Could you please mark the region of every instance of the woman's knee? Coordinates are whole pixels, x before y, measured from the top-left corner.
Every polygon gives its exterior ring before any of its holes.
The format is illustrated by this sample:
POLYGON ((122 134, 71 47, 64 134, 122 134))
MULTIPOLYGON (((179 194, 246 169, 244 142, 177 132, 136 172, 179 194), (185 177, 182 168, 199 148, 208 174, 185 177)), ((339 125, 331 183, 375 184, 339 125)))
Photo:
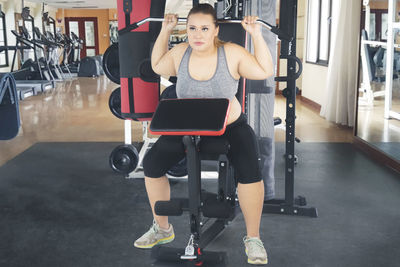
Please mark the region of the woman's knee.
POLYGON ((148 177, 156 178, 164 176, 169 169, 178 162, 185 156, 184 148, 180 137, 174 136, 163 136, 159 138, 159 139, 145 155, 143 159, 143 167, 145 176, 148 177))
POLYGON ((250 184, 257 183, 261 181, 262 181, 261 175, 259 174, 258 174, 254 176, 242 176, 237 178, 238 182, 238 183, 243 184, 250 184))
POLYGON ((165 175, 162 171, 157 168, 157 163, 151 155, 151 153, 146 153, 143 159, 143 168, 145 177, 154 178, 159 178, 165 175))

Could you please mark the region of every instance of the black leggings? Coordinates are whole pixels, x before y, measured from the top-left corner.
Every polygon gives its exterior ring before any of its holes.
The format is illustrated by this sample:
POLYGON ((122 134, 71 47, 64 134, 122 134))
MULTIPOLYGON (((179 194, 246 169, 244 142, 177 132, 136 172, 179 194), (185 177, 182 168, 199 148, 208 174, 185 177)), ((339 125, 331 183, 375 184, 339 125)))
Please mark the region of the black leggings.
MULTIPOLYGON (((261 181, 261 176, 259 162, 259 155, 257 139, 253 130, 246 122, 247 121, 243 113, 235 122, 227 126, 225 133, 221 136, 227 139, 230 145, 230 148, 228 154, 228 158, 233 165, 238 182, 244 184, 254 183, 261 181)), ((182 140, 182 136, 161 136, 146 154, 143 160, 144 173, 146 177, 157 178, 164 176, 168 170, 172 168, 176 164, 185 157, 185 149, 182 140)))

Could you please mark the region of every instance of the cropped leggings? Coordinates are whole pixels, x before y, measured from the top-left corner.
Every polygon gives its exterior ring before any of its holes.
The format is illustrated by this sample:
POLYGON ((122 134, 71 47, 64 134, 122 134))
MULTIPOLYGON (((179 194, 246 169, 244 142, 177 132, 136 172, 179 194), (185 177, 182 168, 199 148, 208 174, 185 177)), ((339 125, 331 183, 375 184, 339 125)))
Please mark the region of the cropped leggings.
MULTIPOLYGON (((259 162, 259 151, 256 137, 254 131, 247 123, 243 113, 235 122, 227 126, 225 133, 220 137, 225 137, 228 141, 230 146, 228 154, 228 158, 232 164, 239 183, 248 184, 261 181, 261 176, 259 162)), ((172 168, 176 164, 185 157, 185 149, 182 140, 182 136, 161 136, 146 154, 143 160, 144 173, 146 177, 157 178, 164 176, 168 170, 172 168)))

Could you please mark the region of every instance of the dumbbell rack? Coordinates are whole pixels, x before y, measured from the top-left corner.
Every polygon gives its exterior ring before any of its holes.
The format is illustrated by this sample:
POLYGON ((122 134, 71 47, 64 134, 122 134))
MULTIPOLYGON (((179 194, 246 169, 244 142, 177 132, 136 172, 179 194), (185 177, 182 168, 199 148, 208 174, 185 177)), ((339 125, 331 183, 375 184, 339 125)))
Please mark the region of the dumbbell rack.
MULTIPOLYGON (((153 138, 149 137, 149 133, 148 129, 149 127, 149 123, 148 121, 144 121, 143 123, 142 121, 143 144, 140 150, 138 158, 138 163, 136 169, 128 174, 125 178, 142 178, 144 177, 143 168, 143 159, 146 153, 157 140, 159 138, 153 138)), ((132 143, 132 138, 131 134, 132 130, 132 121, 130 120, 125 120, 124 130, 125 132, 125 144, 127 144, 131 145, 132 143)), ((161 78, 160 83, 166 87, 172 84, 167 80, 162 77, 161 78)))

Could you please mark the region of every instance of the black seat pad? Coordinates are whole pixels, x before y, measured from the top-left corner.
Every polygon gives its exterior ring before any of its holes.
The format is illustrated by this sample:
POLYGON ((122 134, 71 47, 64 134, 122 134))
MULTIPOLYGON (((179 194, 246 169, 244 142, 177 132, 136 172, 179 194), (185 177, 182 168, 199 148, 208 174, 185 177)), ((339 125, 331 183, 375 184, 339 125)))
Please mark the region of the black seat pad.
POLYGON ((171 135, 222 135, 226 126, 229 104, 229 99, 216 98, 214 99, 178 99, 162 100, 159 104, 155 113, 154 113, 150 127, 150 131, 156 134, 171 135))

